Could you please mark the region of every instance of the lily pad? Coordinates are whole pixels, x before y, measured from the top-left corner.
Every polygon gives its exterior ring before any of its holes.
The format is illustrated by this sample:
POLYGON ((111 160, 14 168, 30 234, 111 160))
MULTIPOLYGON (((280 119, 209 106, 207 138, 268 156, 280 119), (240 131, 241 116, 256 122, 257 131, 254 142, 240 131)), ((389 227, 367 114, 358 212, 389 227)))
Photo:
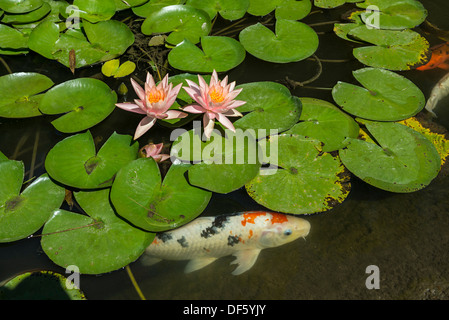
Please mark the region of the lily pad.
POLYGON ((412 69, 427 63, 430 56, 429 45, 428 41, 417 32, 407 29, 398 31, 398 30, 367 29, 364 25, 351 30, 347 36, 373 44, 375 46, 366 46, 355 48, 353 51, 354 56, 362 63, 368 66, 382 68, 399 71, 412 69))
POLYGON ((141 28, 142 34, 149 35, 156 33, 170 33, 166 40, 170 45, 176 45, 187 39, 192 43, 195 44, 200 41, 200 37, 208 35, 211 29, 211 24, 209 16, 205 11, 186 5, 170 5, 162 8, 150 14, 143 22, 141 28))
POLYGON ((168 230, 185 224, 201 214, 209 202, 212 194, 208 191, 192 186, 188 183, 185 173, 192 166, 188 164, 172 165, 162 182, 158 164, 151 158, 140 158, 121 168, 116 177, 111 190, 111 200, 118 214, 134 225, 147 231, 158 232, 168 230))
POLYGON ((437 175, 441 167, 441 159, 434 145, 422 134, 404 125, 393 122, 380 122, 364 121, 366 128, 377 143, 348 138, 348 147, 339 151, 341 159, 348 170, 365 182, 378 188, 392 192, 405 193, 417 191, 427 186, 437 175))
POLYGON ((152 14, 152 13, 161 9, 164 7, 171 5, 181 5, 185 4, 186 0, 149 0, 143 4, 132 8, 133 13, 141 17, 147 17, 152 14))
POLYGON ((51 7, 49 3, 44 2, 40 7, 32 11, 26 13, 20 14, 14 14, 8 13, 4 14, 4 15, 1 20, 2 23, 10 24, 19 23, 28 23, 37 21, 41 19, 51 11, 51 7))
POLYGON ((54 59, 53 55, 56 42, 58 41, 60 29, 58 24, 51 21, 44 21, 34 28, 30 34, 28 44, 29 48, 34 51, 49 59, 54 59))
POLYGON ((116 215, 109 201, 109 189, 75 193, 75 198, 87 215, 61 210, 56 211, 45 225, 43 231, 46 235, 42 237, 41 244, 44 251, 53 262, 65 268, 70 265, 75 265, 79 268, 79 272, 85 274, 98 274, 110 272, 121 268, 136 260, 144 251, 154 238, 155 234, 143 231, 134 227, 116 215))
POLYGON ((14 28, 8 26, 4 24, 0 24, 0 54, 9 55, 16 55, 21 54, 28 53, 28 34, 25 33, 14 28))
POLYGON ((214 36, 203 36, 201 39, 202 50, 187 39, 178 44, 176 47, 171 50, 168 56, 168 60, 171 66, 177 69, 190 72, 206 73, 210 73, 214 70, 221 72, 227 71, 239 65, 245 58, 246 52, 242 45, 236 40, 228 37, 214 36))
MULTIPOLYGON (((298 135, 281 134, 277 136, 270 136, 268 142, 270 146, 277 144, 277 157, 269 156, 275 159, 269 164, 276 169, 268 169, 271 173, 260 174, 246 184, 246 189, 249 195, 258 203, 274 211, 295 214, 311 214, 326 211, 331 209, 346 199, 350 189, 349 177, 338 156, 334 156, 321 150, 321 142, 298 135)), ((271 153, 274 147, 270 147, 271 153)))
POLYGON ((88 130, 87 132, 68 137, 56 144, 48 153, 45 162, 45 167, 49 175, 54 179, 66 185, 77 188, 84 189, 106 188, 112 185, 112 180, 119 169, 131 161, 137 158, 138 146, 138 142, 131 144, 132 137, 127 135, 120 135, 114 132, 97 153, 96 148, 91 134, 88 130))
POLYGON ((361 2, 364 0, 314 0, 314 5, 317 7, 327 9, 335 8, 343 5, 346 3, 352 3, 361 2))
POLYGON ((289 134, 296 134, 312 138, 320 141, 324 143, 322 150, 325 152, 331 152, 343 148, 347 137, 354 138, 358 137, 360 128, 356 121, 331 103, 323 100, 312 98, 300 98, 302 105, 302 110, 299 123, 295 125, 289 130, 284 133, 289 134))
POLYGON ((229 20, 238 20, 244 16, 249 6, 250 0, 189 0, 185 4, 203 10, 207 12, 211 20, 219 13, 222 18, 229 20))
POLYGON ((70 80, 60 84, 47 91, 41 101, 39 108, 42 113, 51 115, 64 114, 52 122, 53 126, 58 130, 65 133, 72 133, 85 130, 99 123, 107 117, 114 110, 117 99, 116 93, 110 89, 108 85, 98 79, 88 78, 77 78, 79 79, 70 80))
POLYGON ((275 15, 276 19, 300 20, 307 16, 310 13, 312 6, 311 0, 286 0, 250 0, 250 5, 248 9, 248 13, 257 16, 264 16, 275 10, 275 15))
POLYGON ((127 9, 142 5, 143 4, 149 1, 147 0, 125 0, 127 1, 119 0, 114 0, 115 2, 116 11, 126 10, 127 9))
POLYGON ((114 59, 108 61, 103 64, 102 69, 101 68, 103 74, 108 77, 120 78, 121 77, 127 76, 133 72, 135 72, 134 71, 136 67, 135 63, 131 61, 126 61, 122 64, 120 64, 120 60, 118 59, 114 59))
POLYGON ((312 28, 302 22, 283 19, 277 19, 275 27, 275 33, 260 23, 248 27, 242 30, 239 35, 239 40, 246 50, 252 55, 262 60, 277 63, 286 63, 304 60, 313 54, 317 50, 319 42, 318 36, 312 28))
POLYGON ((0 117, 13 118, 23 118, 43 115, 38 109, 43 96, 42 92, 53 86, 53 81, 46 76, 38 73, 19 72, 2 76, 0 79, 0 89, 2 93, 2 97, 0 99, 0 117))
POLYGON ((20 14, 32 11, 37 9, 43 5, 44 1, 42 0, 19 0, 21 1, 13 0, 0 0, 0 9, 1 9, 8 13, 20 14))
POLYGON ((93 23, 101 21, 106 21, 113 17, 116 11, 115 0, 74 0, 73 3, 74 6, 78 7, 79 11, 79 15, 81 18, 93 23))
POLYGON ((25 238, 40 229, 54 211, 60 207, 64 199, 65 193, 64 189, 51 181, 47 174, 40 176, 21 193, 24 176, 24 166, 23 162, 8 160, 0 161, 0 242, 10 242, 25 238))
POLYGON ((265 135, 256 131, 257 137, 271 135, 270 130, 277 130, 280 132, 287 130, 298 122, 301 112, 302 106, 298 98, 291 95, 290 91, 284 85, 267 81, 263 82, 256 82, 243 84, 236 87, 243 89, 237 98, 247 103, 237 109, 245 115, 233 123, 235 127, 245 130, 251 129, 256 130, 265 130, 265 135))
POLYGON ((338 82, 332 90, 332 94, 336 103, 349 113, 365 119, 383 121, 396 121, 405 119, 415 115, 423 109, 425 105, 425 97, 421 90, 412 82, 406 78, 393 72, 384 69, 370 68, 364 68, 353 72, 354 77, 364 86, 362 87, 343 82, 338 82))

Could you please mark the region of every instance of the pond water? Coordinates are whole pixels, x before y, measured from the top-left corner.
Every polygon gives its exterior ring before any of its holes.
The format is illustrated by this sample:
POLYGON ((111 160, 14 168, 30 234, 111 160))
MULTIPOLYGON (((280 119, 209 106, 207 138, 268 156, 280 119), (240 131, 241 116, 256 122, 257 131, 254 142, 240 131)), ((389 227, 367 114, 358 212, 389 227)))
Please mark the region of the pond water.
MULTIPOLYGON (((186 262, 163 261, 151 267, 145 266, 138 260, 129 266, 145 297, 150 300, 163 299, 280 299, 288 300, 305 299, 449 299, 449 177, 444 167, 439 176, 426 188, 418 192, 407 194, 397 194, 379 190, 354 178, 350 195, 342 204, 325 213, 306 216, 312 227, 308 237, 278 248, 263 250, 255 265, 250 271, 238 276, 232 276, 231 257, 222 258, 202 270, 187 275, 182 272, 186 262), (369 290, 365 284, 367 278, 366 267, 376 265, 380 272, 380 288, 369 290)), ((44 174, 43 162, 47 152, 65 136, 55 130, 46 116, 38 119, 24 119, 20 120, 0 119, 0 150, 9 158, 23 160, 28 171, 35 164, 30 176, 44 174), (33 158, 34 147, 38 151, 33 158)), ((323 62, 323 73, 311 86, 330 89, 339 81, 353 82, 352 71, 363 67, 352 55, 352 45, 332 33, 332 24, 314 26, 320 37, 320 45, 316 55, 322 59, 343 60, 339 63, 323 62)), ((51 262, 41 249, 39 238, 31 238, 0 245, 0 281, 29 270, 52 270, 64 274, 64 270, 51 262)), ((307 80, 315 74, 317 66, 313 60, 282 65, 266 63, 247 55, 245 62, 229 72, 230 79, 242 83, 257 81, 283 81, 286 77, 299 81, 307 80)), ((140 299, 124 268, 107 274, 81 277, 81 287, 88 299, 140 299)), ((4 57, 13 72, 33 71, 48 75, 56 84, 74 78, 69 70, 37 55, 30 54, 22 57, 4 57)), ((257 209, 262 207, 250 199, 243 189, 224 195, 215 194, 203 214, 212 215, 257 209)), ((113 129, 120 133, 132 134, 139 118, 117 109, 108 119, 91 130, 94 136, 109 136, 113 129)), ((444 0, 427 0, 422 2, 429 12, 428 20, 442 29, 449 30, 449 4, 444 0)), ((412 81, 428 96, 432 88, 447 71, 435 69, 426 72, 412 71, 401 73, 412 81)), ((341 14, 353 6, 345 6, 337 9, 314 13, 302 21, 310 24, 338 20, 341 14)), ((294 88, 291 93, 299 97, 314 97, 332 102, 331 91, 308 88, 294 88)), ((171 130, 159 126, 150 137, 156 142, 166 142, 171 130)), ((99 67, 77 70, 77 77, 98 75, 99 67)), ((437 109, 439 123, 449 128, 449 113, 437 109)), ((432 45, 442 41, 435 38, 429 38, 432 45)), ((4 69, 0 68, 1 75, 6 74, 4 69)))

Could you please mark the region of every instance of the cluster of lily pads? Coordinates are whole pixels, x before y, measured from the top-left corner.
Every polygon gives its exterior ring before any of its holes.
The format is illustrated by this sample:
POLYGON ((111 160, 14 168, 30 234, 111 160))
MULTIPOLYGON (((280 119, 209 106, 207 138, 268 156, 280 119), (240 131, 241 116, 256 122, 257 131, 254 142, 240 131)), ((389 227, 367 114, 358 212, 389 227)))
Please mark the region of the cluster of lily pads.
MULTIPOLYGON (((170 152, 175 158, 167 172, 161 172, 160 158, 142 155, 142 147, 127 133, 113 132, 99 149, 89 129, 103 121, 113 112, 118 101, 117 94, 103 81, 91 78, 78 78, 55 85, 51 79, 41 74, 21 71, 0 77, 0 85, 4 93, 0 99, 0 117, 21 118, 49 115, 62 115, 51 122, 56 130, 71 135, 57 143, 47 154, 45 162, 46 174, 24 183, 24 164, 0 154, 0 242, 10 242, 25 238, 42 228, 42 248, 52 261, 64 267, 75 263, 84 274, 98 274, 116 270, 136 260, 151 243, 156 233, 181 226, 198 217, 205 209, 214 193, 226 194, 244 188, 252 199, 270 210, 293 214, 309 214, 327 211, 344 201, 351 189, 351 174, 378 188, 393 192, 413 192, 428 186, 437 175, 448 153, 436 137, 412 121, 425 106, 425 98, 421 90, 408 79, 394 72, 427 63, 427 42, 411 30, 425 18, 425 11, 415 0, 387 1, 376 0, 357 1, 315 0, 315 7, 328 8, 355 1, 360 9, 375 4, 381 11, 380 29, 367 29, 365 11, 359 11, 351 17, 352 23, 335 25, 336 34, 350 41, 373 43, 375 47, 361 47, 354 50, 355 57, 368 66, 352 73, 360 85, 338 82, 332 90, 333 102, 313 98, 293 96, 287 86, 269 81, 237 84, 238 99, 247 102, 236 109, 243 115, 232 123, 237 135, 223 134, 224 128, 218 124, 208 140, 202 139, 201 128, 186 130, 173 141, 170 152), (253 145, 262 156, 253 161, 249 156, 238 163, 216 160, 235 159, 253 145), (71 193, 83 214, 61 209, 62 203, 71 193), (239 139, 248 144, 236 144, 239 139)), ((318 36, 310 27, 299 21, 311 12, 311 0, 183 1, 127 0, 73 1, 80 15, 79 28, 67 28, 61 17, 69 18, 73 13, 65 1, 47 0, 0 0, 0 7, 4 12, 1 25, 9 39, 0 35, 0 54, 21 54, 32 50, 67 66, 76 68, 108 60, 103 70, 107 76, 118 76, 129 73, 136 65, 121 68, 117 60, 134 41, 134 35, 124 23, 111 19, 117 11, 128 9, 143 19, 141 33, 150 36, 165 35, 165 45, 170 49, 167 60, 174 69, 185 71, 167 78, 170 84, 189 87, 193 82, 201 86, 197 73, 223 72, 234 68, 244 60, 246 52, 262 60, 278 63, 297 62, 311 56, 318 48, 318 36), (275 20, 274 31, 260 23, 244 28, 237 38, 210 35, 213 19, 218 15, 227 20, 241 19, 245 14, 263 16, 274 11, 275 20)), ((159 124, 175 129, 191 125, 197 117, 190 115, 181 119, 160 119, 159 124)), ((170 109, 181 110, 195 101, 182 89, 170 109)))

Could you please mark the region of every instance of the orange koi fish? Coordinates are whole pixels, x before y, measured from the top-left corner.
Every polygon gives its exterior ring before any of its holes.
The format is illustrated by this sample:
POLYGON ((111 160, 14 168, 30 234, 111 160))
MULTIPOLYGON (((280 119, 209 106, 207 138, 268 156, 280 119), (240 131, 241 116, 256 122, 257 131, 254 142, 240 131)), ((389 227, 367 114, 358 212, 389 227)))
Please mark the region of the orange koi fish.
POLYGON ((435 46, 431 48, 432 53, 430 61, 426 64, 417 68, 417 70, 424 71, 424 70, 428 70, 436 68, 440 68, 445 70, 449 70, 449 64, 446 62, 449 61, 449 42, 447 42, 435 46))
POLYGON ((250 269, 254 265, 261 250, 265 248, 277 247, 308 235, 311 223, 301 218, 278 213, 259 211, 249 211, 240 213, 210 217, 201 217, 179 228, 158 234, 147 249, 143 263, 150 265, 161 260, 190 260, 185 269, 186 273, 198 270, 208 265, 217 259, 231 254, 237 258, 231 264, 238 264, 232 274, 237 276, 250 269))

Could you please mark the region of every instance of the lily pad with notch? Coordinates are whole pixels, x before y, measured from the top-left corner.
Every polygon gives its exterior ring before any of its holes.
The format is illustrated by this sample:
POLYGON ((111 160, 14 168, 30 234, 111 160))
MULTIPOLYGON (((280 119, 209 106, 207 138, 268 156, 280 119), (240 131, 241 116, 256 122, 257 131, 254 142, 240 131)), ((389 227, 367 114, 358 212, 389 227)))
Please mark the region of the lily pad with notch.
POLYGON ((133 7, 132 9, 133 13, 140 17, 147 17, 152 14, 152 13, 161 9, 164 7, 171 5, 181 5, 185 4, 186 0, 149 0, 151 1, 147 1, 141 5, 133 7))
POLYGON ((0 54, 7 55, 17 55, 24 54, 29 52, 28 45, 28 40, 29 36, 28 33, 20 31, 16 29, 4 24, 0 24, 0 54))
POLYGON ((61 210, 57 210, 44 226, 41 244, 44 251, 53 262, 66 269, 69 265, 77 265, 81 274, 101 274, 117 270, 137 260, 154 238, 155 234, 138 229, 122 219, 116 214, 110 203, 109 196, 110 189, 92 191, 83 191, 74 193, 75 199, 87 215, 61 210))
POLYGON ((16 14, 20 14, 30 12, 37 9, 43 5, 44 4, 44 0, 19 0, 21 1, 13 0, 0 0, 0 9, 3 10, 8 13, 16 14))
POLYGON ((77 8, 80 18, 84 19, 90 22, 95 23, 101 21, 106 21, 110 19, 115 15, 116 9, 115 0, 74 0, 73 5, 77 8))
POLYGON ((71 136, 57 143, 48 153, 45 162, 45 168, 50 176, 61 183, 71 187, 82 189, 88 189, 105 188, 111 186, 115 175, 120 168, 138 157, 138 142, 132 143, 132 137, 128 135, 121 135, 114 132, 97 152, 91 133, 87 132, 71 136))
POLYGON ((250 2, 249 0, 187 0, 186 5, 201 9, 207 12, 211 20, 215 18, 218 12, 222 18, 228 20, 238 20, 244 16, 249 6, 250 2))
POLYGON ((248 9, 248 13, 252 15, 259 16, 264 16, 268 14, 274 10, 276 19, 300 20, 306 17, 310 13, 312 6, 311 0, 286 0, 250 0, 250 5, 248 9))
POLYGON ((185 224, 200 215, 208 204, 212 194, 211 192, 193 186, 188 183, 185 172, 192 166, 188 164, 172 164, 162 182, 160 170, 153 158, 139 158, 122 167, 117 174, 111 189, 110 199, 113 205, 119 215, 134 225, 145 230, 153 232, 159 232, 175 228, 185 224))
POLYGON ((361 2, 365 0, 314 0, 314 5, 317 7, 326 9, 330 9, 338 7, 343 5, 347 3, 352 3, 361 2))

